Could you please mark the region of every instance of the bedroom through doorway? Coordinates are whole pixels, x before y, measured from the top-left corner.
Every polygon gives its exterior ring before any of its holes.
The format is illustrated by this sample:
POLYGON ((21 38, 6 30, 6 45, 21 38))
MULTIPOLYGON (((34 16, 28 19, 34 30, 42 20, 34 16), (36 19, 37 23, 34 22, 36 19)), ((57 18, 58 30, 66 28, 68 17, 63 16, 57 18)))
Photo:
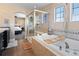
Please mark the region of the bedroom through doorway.
POLYGON ((25 37, 25 21, 26 17, 25 14, 21 13, 17 13, 17 15, 15 17, 15 39, 18 40, 26 38, 25 37))

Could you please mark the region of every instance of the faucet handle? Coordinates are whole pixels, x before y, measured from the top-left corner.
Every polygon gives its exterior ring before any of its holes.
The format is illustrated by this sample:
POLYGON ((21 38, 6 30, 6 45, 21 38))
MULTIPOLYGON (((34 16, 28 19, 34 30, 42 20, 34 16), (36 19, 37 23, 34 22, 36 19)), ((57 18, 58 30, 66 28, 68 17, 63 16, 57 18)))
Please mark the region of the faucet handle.
POLYGON ((63 47, 59 46, 60 50, 62 50, 62 48, 63 47))

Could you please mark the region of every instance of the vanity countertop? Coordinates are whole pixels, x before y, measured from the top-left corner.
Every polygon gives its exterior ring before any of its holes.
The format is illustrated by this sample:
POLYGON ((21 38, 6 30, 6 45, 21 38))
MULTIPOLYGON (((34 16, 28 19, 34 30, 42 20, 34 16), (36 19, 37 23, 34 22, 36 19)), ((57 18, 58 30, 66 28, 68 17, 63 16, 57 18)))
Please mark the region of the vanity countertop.
POLYGON ((54 46, 53 48, 53 45, 51 50, 50 45, 52 44, 48 44, 44 42, 42 37, 39 37, 39 39, 37 36, 33 37, 33 39, 39 43, 47 49, 51 51, 53 53, 58 56, 63 56, 64 54, 60 51, 54 48, 57 48, 54 46))
POLYGON ((9 28, 0 28, 0 33, 4 32, 5 30, 9 30, 9 28))

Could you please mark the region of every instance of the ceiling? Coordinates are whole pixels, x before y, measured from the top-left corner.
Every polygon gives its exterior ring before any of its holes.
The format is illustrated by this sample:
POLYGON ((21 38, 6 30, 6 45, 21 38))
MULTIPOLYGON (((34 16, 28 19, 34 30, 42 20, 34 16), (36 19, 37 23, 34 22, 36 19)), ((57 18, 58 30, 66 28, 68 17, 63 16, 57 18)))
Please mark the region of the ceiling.
POLYGON ((51 3, 14 3, 11 5, 14 5, 26 8, 34 9, 34 8, 38 9, 48 5, 49 4, 51 3))

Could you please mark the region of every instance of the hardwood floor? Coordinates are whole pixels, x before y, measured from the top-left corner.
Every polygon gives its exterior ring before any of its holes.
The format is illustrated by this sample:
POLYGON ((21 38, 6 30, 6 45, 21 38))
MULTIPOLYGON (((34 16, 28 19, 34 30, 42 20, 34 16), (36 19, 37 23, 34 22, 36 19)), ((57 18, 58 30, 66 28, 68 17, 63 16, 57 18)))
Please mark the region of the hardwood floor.
POLYGON ((32 50, 32 46, 28 41, 23 39, 24 40, 18 40, 18 46, 13 48, 10 48, 6 50, 3 52, 3 56, 34 56, 34 54, 32 50))

